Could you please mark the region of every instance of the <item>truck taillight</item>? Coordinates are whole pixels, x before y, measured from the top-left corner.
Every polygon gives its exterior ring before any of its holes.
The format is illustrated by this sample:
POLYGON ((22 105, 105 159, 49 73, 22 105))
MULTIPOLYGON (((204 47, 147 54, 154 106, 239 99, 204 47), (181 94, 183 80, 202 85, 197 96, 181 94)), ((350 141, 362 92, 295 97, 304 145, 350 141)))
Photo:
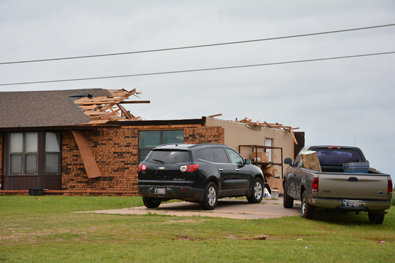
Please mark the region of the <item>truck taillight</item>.
POLYGON ((318 178, 313 178, 312 187, 312 192, 318 192, 318 178))
POLYGON ((393 191, 393 186, 391 178, 389 181, 388 179, 388 195, 392 195, 393 191))
POLYGON ((146 171, 147 167, 146 165, 140 164, 138 166, 138 171, 146 171))

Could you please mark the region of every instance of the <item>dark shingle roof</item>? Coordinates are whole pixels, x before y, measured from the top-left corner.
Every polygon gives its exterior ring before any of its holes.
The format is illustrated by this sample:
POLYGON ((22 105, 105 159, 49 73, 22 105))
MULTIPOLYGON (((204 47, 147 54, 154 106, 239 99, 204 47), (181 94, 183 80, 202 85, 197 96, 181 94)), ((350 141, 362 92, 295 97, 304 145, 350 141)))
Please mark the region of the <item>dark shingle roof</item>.
POLYGON ((0 92, 0 128, 29 127, 48 127, 71 126, 82 123, 88 123, 91 119, 83 113, 83 111, 69 99, 69 95, 88 93, 93 95, 93 97, 104 96, 109 96, 110 94, 107 90, 101 89, 80 89, 78 90, 41 91, 27 92, 0 92))

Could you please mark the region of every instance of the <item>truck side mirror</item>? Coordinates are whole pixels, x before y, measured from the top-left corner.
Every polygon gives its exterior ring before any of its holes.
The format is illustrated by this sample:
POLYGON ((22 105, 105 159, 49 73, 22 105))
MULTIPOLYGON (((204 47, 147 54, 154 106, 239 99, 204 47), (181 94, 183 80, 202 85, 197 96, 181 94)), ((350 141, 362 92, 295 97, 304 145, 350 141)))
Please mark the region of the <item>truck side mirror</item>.
POLYGON ((291 158, 287 158, 284 160, 284 164, 287 164, 292 166, 292 162, 293 163, 291 158))

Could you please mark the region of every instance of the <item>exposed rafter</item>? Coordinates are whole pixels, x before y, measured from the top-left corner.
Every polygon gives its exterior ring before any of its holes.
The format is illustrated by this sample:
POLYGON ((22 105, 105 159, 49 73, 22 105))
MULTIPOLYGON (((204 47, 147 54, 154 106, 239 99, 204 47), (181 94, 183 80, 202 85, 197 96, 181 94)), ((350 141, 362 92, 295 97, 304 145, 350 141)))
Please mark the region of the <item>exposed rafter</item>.
POLYGON ((118 90, 112 89, 107 91, 111 94, 108 96, 103 96, 99 97, 91 98, 86 97, 75 100, 74 103, 78 105, 91 120, 89 123, 79 124, 82 125, 97 125, 104 124, 110 121, 141 120, 141 117, 135 116, 124 108, 121 104, 132 103, 150 103, 150 101, 125 101, 131 96, 135 96, 139 98, 137 95, 142 93, 136 91, 136 89, 129 91, 122 89, 118 90))
POLYGON ((290 132, 293 138, 296 145, 298 144, 294 133, 293 130, 299 129, 299 127, 295 128, 293 128, 290 126, 284 126, 283 124, 275 123, 268 123, 264 121, 263 123, 257 121, 255 122, 251 121, 253 120, 246 117, 245 118, 239 121, 235 121, 241 123, 246 123, 244 124, 249 125, 254 128, 257 127, 266 127, 271 128, 282 129, 288 132, 290 132))

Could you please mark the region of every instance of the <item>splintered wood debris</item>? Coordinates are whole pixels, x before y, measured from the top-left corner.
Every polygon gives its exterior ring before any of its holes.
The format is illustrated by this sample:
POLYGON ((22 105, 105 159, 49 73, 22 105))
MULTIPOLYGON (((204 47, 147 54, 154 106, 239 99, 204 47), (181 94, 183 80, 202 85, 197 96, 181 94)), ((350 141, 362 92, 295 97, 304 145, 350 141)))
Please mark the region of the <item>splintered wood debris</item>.
POLYGON ((122 89, 117 90, 115 89, 110 89, 107 91, 111 94, 108 96, 103 96, 99 97, 91 98, 86 97, 75 100, 74 103, 78 105, 84 112, 88 116, 91 118, 91 121, 80 125, 97 125, 104 124, 110 121, 142 120, 142 118, 134 115, 125 109, 121 104, 140 103, 151 103, 148 101, 123 101, 129 98, 131 96, 135 96, 139 98, 136 94, 141 94, 141 92, 137 92, 136 89, 129 91, 122 89))
POLYGON ((262 127, 274 128, 278 129, 282 129, 288 132, 290 132, 293 138, 296 145, 298 144, 294 134, 293 130, 299 129, 299 127, 295 128, 293 128, 290 126, 284 126, 283 124, 275 123, 268 123, 264 121, 263 123, 257 121, 255 122, 251 121, 253 120, 246 117, 243 119, 235 122, 244 123, 250 127, 250 128, 254 129, 262 127))

